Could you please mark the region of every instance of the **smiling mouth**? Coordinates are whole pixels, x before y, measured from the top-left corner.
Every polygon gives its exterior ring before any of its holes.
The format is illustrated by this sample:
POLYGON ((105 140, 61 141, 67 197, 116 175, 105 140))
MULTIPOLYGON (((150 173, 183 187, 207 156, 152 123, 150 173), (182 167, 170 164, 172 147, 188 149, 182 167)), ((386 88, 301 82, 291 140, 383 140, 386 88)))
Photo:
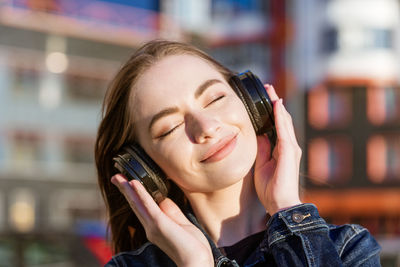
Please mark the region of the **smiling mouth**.
POLYGON ((227 136, 217 143, 210 148, 206 153, 203 158, 200 162, 204 163, 208 163, 215 162, 219 161, 226 157, 232 152, 236 145, 237 139, 237 134, 233 134, 227 136))

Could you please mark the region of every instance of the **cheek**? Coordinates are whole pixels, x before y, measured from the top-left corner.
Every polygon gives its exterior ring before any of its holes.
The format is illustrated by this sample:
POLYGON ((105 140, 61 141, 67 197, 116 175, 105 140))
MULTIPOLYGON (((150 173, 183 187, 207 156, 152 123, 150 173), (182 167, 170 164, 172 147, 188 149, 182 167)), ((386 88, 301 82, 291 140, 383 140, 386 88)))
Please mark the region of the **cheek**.
MULTIPOLYGON (((168 145, 163 145, 155 146, 151 154, 154 155, 153 160, 161 167, 168 177, 174 180, 185 175, 187 171, 191 165, 190 159, 192 158, 192 148, 183 137, 177 137, 173 142, 169 142, 168 145)), ((180 183, 176 181, 178 184, 180 183)))
POLYGON ((241 128, 244 128, 250 131, 254 130, 248 113, 247 110, 244 105, 238 97, 235 97, 234 101, 231 101, 230 105, 228 105, 225 111, 225 114, 236 124, 242 125, 241 126, 241 128))

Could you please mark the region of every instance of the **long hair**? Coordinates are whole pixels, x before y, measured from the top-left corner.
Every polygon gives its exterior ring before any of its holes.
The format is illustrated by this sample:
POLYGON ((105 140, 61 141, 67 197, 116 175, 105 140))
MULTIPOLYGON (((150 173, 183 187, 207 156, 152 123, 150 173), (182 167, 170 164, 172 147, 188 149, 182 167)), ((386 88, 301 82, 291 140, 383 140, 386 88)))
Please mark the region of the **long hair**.
MULTIPOLYGON (((134 132, 135 128, 135 124, 132 118, 133 107, 129 100, 132 94, 135 89, 135 85, 140 75, 160 60, 167 56, 187 54, 201 58, 209 63, 219 71, 227 81, 232 76, 232 72, 204 52, 191 45, 183 43, 163 40, 155 40, 147 43, 140 47, 122 67, 111 82, 105 95, 102 108, 102 120, 99 126, 95 146, 95 159, 98 177, 99 186, 106 205, 108 218, 108 225, 111 232, 111 243, 114 253, 136 249, 147 241, 144 229, 137 218, 124 197, 114 185, 110 181, 112 176, 117 172, 114 166, 112 158, 119 152, 124 145, 134 142, 135 138, 134 132), (133 236, 129 229, 129 228, 133 229, 133 236)), ((182 208, 184 204, 184 196, 181 190, 177 186, 172 183, 169 197, 174 201, 182 208)))

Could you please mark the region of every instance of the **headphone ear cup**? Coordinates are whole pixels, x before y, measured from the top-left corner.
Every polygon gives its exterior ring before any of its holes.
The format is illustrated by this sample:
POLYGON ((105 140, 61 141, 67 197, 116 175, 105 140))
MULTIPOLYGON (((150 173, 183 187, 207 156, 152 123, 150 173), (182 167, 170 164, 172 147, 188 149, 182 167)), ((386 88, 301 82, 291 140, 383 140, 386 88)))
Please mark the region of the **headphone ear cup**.
POLYGON ((258 77, 253 74, 249 71, 233 76, 229 81, 230 85, 237 94, 244 104, 248 112, 249 116, 257 135, 260 135, 274 130, 274 120, 272 103, 264 87, 258 77))
POLYGON ((168 194, 168 188, 164 181, 166 181, 166 175, 161 169, 145 152, 138 144, 131 144, 123 148, 123 152, 115 157, 114 160, 116 164, 115 167, 130 180, 134 179, 139 180, 157 203, 161 202, 168 194))
POLYGON ((248 91, 244 89, 239 78, 237 76, 233 76, 230 80, 229 82, 231 86, 237 94, 242 101, 247 111, 253 126, 257 134, 261 128, 260 115, 257 109, 252 101, 248 91))

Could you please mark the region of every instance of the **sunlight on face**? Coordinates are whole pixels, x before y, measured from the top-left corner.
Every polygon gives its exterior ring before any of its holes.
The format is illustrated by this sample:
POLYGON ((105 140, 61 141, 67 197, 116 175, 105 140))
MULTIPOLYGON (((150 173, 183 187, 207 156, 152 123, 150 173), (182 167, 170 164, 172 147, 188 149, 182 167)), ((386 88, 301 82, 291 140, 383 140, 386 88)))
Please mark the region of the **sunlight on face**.
POLYGON ((181 187, 184 191, 193 192, 212 192, 226 187, 239 181, 250 171, 255 159, 257 148, 256 136, 252 125, 245 108, 241 101, 220 73, 211 65, 202 59, 191 55, 176 55, 166 57, 152 66, 139 78, 132 91, 133 117, 136 124, 136 133, 140 144, 154 161, 165 171, 168 177, 181 187))

